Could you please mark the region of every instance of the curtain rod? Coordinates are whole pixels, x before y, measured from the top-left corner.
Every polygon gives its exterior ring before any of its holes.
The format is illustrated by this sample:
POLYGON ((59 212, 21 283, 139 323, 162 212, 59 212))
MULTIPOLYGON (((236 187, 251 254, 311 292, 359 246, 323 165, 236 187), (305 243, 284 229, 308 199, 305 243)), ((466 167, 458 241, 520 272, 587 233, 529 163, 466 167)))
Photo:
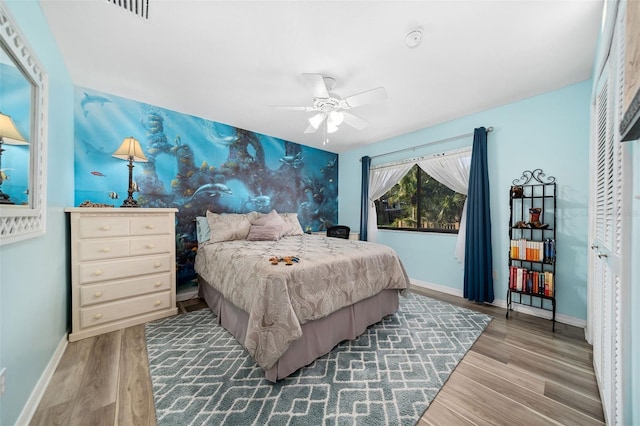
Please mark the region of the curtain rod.
MULTIPOLYGON (((406 151, 415 150, 427 146, 452 140, 458 139, 463 137, 472 136, 474 135, 474 131, 469 133, 463 134, 434 141, 412 147, 402 149, 386 153, 373 156, 369 157, 372 159, 380 157, 398 153, 406 151)), ((486 128, 487 132, 493 131, 493 127, 486 128)))

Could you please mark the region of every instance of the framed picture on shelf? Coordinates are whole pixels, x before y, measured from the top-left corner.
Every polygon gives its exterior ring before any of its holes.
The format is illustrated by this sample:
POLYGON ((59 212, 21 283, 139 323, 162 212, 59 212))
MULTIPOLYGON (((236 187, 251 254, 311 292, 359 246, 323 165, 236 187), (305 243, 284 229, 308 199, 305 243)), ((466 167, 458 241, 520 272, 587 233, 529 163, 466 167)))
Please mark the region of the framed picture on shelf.
POLYGON ((625 56, 624 71, 623 94, 623 106, 622 110, 624 113, 620 126, 621 141, 630 141, 640 138, 640 37, 637 36, 640 34, 640 1, 628 1, 627 4, 625 30, 625 56))

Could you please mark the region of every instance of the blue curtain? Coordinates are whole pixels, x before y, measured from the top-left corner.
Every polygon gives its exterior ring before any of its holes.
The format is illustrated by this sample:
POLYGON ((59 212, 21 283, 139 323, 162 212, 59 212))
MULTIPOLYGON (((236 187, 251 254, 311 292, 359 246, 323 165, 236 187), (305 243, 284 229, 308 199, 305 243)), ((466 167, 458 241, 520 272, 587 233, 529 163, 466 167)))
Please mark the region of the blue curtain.
POLYGON ((367 234, 368 212, 369 201, 368 199, 369 185, 369 181, 371 158, 368 156, 364 156, 361 158, 362 166, 361 201, 360 230, 359 239, 362 241, 367 241, 368 236, 367 234))
POLYGON ((467 216, 464 273, 464 297, 478 303, 493 302, 494 298, 492 268, 491 218, 490 213, 490 201, 487 156, 487 130, 483 127, 475 129, 470 170, 467 205, 467 216))

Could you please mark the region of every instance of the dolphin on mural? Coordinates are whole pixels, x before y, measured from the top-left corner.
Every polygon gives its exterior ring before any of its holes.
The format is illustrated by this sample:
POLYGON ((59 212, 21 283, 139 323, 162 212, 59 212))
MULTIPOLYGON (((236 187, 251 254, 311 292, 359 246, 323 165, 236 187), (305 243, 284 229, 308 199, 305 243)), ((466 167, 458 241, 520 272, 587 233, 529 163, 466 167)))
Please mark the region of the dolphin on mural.
POLYGON ((219 125, 224 129, 231 133, 222 134, 217 127, 220 127, 214 122, 202 120, 201 122, 201 126, 208 140, 212 141, 215 144, 223 148, 226 148, 232 145, 238 140, 238 136, 232 127, 224 125, 219 125))
POLYGON ((209 183, 211 184, 206 184, 200 187, 193 193, 192 198, 195 198, 199 194, 203 193, 207 194, 211 197, 219 196, 223 193, 232 194, 232 192, 229 187, 221 183, 209 183))
POLYGON ((84 98, 80 101, 81 108, 86 118, 89 112, 86 107, 89 104, 99 104, 100 106, 104 106, 104 103, 111 103, 111 101, 105 97, 101 96, 94 95, 90 95, 84 92, 84 98))

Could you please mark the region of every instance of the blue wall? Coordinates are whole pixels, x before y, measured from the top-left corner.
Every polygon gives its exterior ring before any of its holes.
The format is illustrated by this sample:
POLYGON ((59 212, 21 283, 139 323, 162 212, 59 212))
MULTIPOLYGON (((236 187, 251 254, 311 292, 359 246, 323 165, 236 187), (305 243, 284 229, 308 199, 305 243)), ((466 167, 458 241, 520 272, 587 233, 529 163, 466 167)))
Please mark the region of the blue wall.
POLYGON ((57 347, 65 336, 67 330, 68 270, 68 259, 65 251, 67 236, 64 208, 73 204, 73 84, 37 1, 7 1, 6 5, 48 74, 49 85, 48 132, 48 156, 46 161, 47 197, 46 235, 0 247, 0 368, 6 367, 6 391, 0 402, 0 425, 11 425, 15 423, 57 347))
MULTIPOLYGON (((557 313, 586 321, 587 309, 587 245, 588 225, 587 208, 589 184, 589 105, 591 82, 586 81, 571 86, 390 139, 368 147, 356 149, 340 155, 339 222, 358 230, 360 210, 360 158, 364 155, 372 156, 472 132, 474 128, 482 126, 495 128, 488 136, 488 158, 491 199, 494 288, 496 299, 506 299, 508 274, 507 259, 508 249, 509 189, 513 180, 519 178, 524 170, 543 169, 547 176, 556 176, 558 187, 557 216, 557 313)), ((461 294, 463 285, 463 269, 453 256, 457 235, 452 235, 379 230, 378 242, 391 246, 398 252, 411 278, 429 283, 447 287, 461 294)), ((470 136, 372 160, 372 165, 444 151, 473 144, 470 136)))

